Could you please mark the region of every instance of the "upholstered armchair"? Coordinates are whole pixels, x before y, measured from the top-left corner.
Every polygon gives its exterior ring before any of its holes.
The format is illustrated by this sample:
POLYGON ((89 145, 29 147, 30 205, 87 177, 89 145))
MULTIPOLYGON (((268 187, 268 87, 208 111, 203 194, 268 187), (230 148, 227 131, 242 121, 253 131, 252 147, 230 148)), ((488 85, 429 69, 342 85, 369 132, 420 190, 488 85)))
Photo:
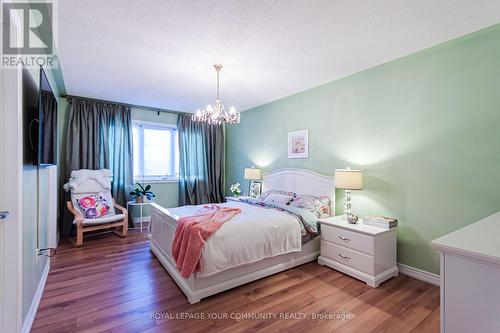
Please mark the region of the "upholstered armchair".
POLYGON ((112 175, 110 171, 106 169, 98 170, 90 170, 83 169, 71 172, 71 179, 64 185, 65 191, 70 191, 71 197, 71 201, 67 201, 67 208, 74 216, 74 223, 77 229, 77 237, 75 245, 78 247, 83 245, 83 236, 85 232, 113 228, 113 232, 119 236, 126 237, 128 229, 128 213, 126 209, 115 202, 111 195, 111 185, 112 175))

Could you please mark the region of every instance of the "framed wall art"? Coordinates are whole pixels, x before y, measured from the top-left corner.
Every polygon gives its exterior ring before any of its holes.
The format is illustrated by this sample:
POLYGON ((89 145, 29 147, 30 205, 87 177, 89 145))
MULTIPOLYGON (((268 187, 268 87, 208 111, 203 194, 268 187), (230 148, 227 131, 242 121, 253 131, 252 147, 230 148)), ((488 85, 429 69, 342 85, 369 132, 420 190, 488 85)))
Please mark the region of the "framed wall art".
POLYGON ((288 158, 308 158, 308 130, 302 130, 298 131, 290 132, 288 134, 288 158))

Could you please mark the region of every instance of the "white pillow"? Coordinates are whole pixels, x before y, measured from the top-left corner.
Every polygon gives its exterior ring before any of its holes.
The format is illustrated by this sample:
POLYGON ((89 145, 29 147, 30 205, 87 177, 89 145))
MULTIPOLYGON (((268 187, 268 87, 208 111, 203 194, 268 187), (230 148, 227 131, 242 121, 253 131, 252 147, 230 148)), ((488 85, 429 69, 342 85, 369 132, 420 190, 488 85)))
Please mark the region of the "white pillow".
POLYGON ((266 197, 272 194, 278 194, 285 195, 293 197, 295 196, 295 193, 291 192, 275 190, 268 190, 264 192, 257 198, 263 201, 266 197))
POLYGON ((264 198, 263 201, 266 204, 278 204, 285 205, 289 203, 293 198, 293 196, 285 194, 277 193, 271 193, 264 198))

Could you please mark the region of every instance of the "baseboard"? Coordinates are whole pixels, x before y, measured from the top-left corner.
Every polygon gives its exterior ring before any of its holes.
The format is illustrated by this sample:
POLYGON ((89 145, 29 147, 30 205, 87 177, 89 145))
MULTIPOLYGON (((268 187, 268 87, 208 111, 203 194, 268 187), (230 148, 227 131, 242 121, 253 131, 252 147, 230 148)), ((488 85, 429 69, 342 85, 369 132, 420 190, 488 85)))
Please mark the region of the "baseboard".
POLYGON ((47 262, 41 277, 40 281, 29 310, 27 315, 24 321, 21 333, 29 333, 36 315, 40 302, 45 286, 48 275, 50 268, 50 258, 48 258, 47 262))
POLYGON ((426 271, 409 266, 404 264, 399 263, 397 264, 399 271, 399 273, 425 282, 439 287, 440 285, 440 276, 436 274, 426 271))

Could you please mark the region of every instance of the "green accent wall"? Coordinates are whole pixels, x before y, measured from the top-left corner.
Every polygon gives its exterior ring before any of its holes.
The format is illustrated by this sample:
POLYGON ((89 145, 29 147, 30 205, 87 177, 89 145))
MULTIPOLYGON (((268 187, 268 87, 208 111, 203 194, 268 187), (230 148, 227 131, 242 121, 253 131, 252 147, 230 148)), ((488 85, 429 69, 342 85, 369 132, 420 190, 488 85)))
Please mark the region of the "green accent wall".
MULTIPOLYGON (((47 256, 38 256, 36 252, 37 244, 37 233, 40 241, 40 248, 46 248, 48 244, 48 198, 45 194, 48 187, 48 170, 45 168, 40 168, 38 175, 36 166, 23 165, 22 174, 22 194, 23 198, 22 205, 22 314, 22 320, 24 324, 33 301, 37 289, 48 261, 47 256), (37 206, 37 194, 40 190, 39 203, 39 211, 33 208, 37 206), (37 213, 39 220, 39 225, 37 231, 37 213)), ((47 69, 46 74, 50 84, 59 103, 61 103, 60 95, 65 91, 61 68, 57 67, 52 69, 47 69)), ((40 80, 39 68, 29 68, 28 71, 38 87, 40 80)), ((38 33, 42 35, 48 32, 39 30, 38 33)), ((58 141, 60 141, 60 132, 58 132, 58 141)), ((57 54, 57 50, 54 50, 54 54, 57 54)))
MULTIPOLYGON (((22 227, 23 231, 22 240, 22 255, 23 259, 22 278, 22 317, 23 323, 26 318, 38 287, 44 270, 47 264, 48 260, 46 256, 39 256, 36 254, 37 234, 37 209, 37 193, 40 189, 39 202, 39 225, 38 229, 40 245, 40 248, 48 248, 48 199, 45 194, 48 187, 48 168, 39 168, 39 183, 37 183, 37 167, 23 164, 22 180, 23 186, 23 198, 22 227)), ((46 70, 47 77, 59 103, 61 103, 60 94, 55 78, 57 70, 46 70)), ((38 69, 28 69, 35 83, 39 85, 40 77, 38 69)), ((60 140, 60 131, 58 135, 60 140)))
MULTIPOLYGON (((40 248, 47 248, 48 244, 48 198, 45 194, 48 187, 48 170, 45 168, 40 168, 38 174, 36 166, 23 165, 22 176, 22 196, 23 194, 22 226, 22 321, 25 322, 48 260, 47 256, 40 256, 36 254, 37 236, 37 232, 40 242, 40 248), (37 206, 37 194, 40 190, 39 201, 39 211, 33 208, 37 206), (39 219, 39 225, 37 231, 37 212, 39 219)), ((65 91, 61 68, 57 67, 45 71, 50 84, 58 101, 58 111, 61 110, 62 99, 60 97, 65 91)), ((39 68, 29 68, 30 75, 38 87, 40 80, 39 68)), ((61 132, 58 127, 58 142, 61 142, 61 132)), ((58 150, 58 171, 59 169, 61 156, 58 150)), ((64 115, 58 114, 58 123, 64 115)), ((38 33, 43 35, 47 31, 38 31, 38 33)), ((57 50, 54 50, 54 54, 57 54, 57 50)))
MULTIPOLYGON (((260 167, 266 172, 287 167, 303 168, 333 176, 334 169, 348 166, 364 169, 364 189, 353 193, 353 210, 358 215, 384 215, 399 218, 398 243, 398 262, 435 273, 439 273, 439 257, 429 246, 429 241, 492 214, 500 209, 500 25, 492 27, 332 82, 246 111, 241 114, 241 124, 227 126, 226 192, 232 183, 239 181, 246 192, 247 182, 243 180, 243 169, 252 165, 260 167), (302 129, 309 129, 309 159, 287 159, 287 132, 302 129)), ((342 214, 343 192, 337 189, 336 214, 342 214)))

